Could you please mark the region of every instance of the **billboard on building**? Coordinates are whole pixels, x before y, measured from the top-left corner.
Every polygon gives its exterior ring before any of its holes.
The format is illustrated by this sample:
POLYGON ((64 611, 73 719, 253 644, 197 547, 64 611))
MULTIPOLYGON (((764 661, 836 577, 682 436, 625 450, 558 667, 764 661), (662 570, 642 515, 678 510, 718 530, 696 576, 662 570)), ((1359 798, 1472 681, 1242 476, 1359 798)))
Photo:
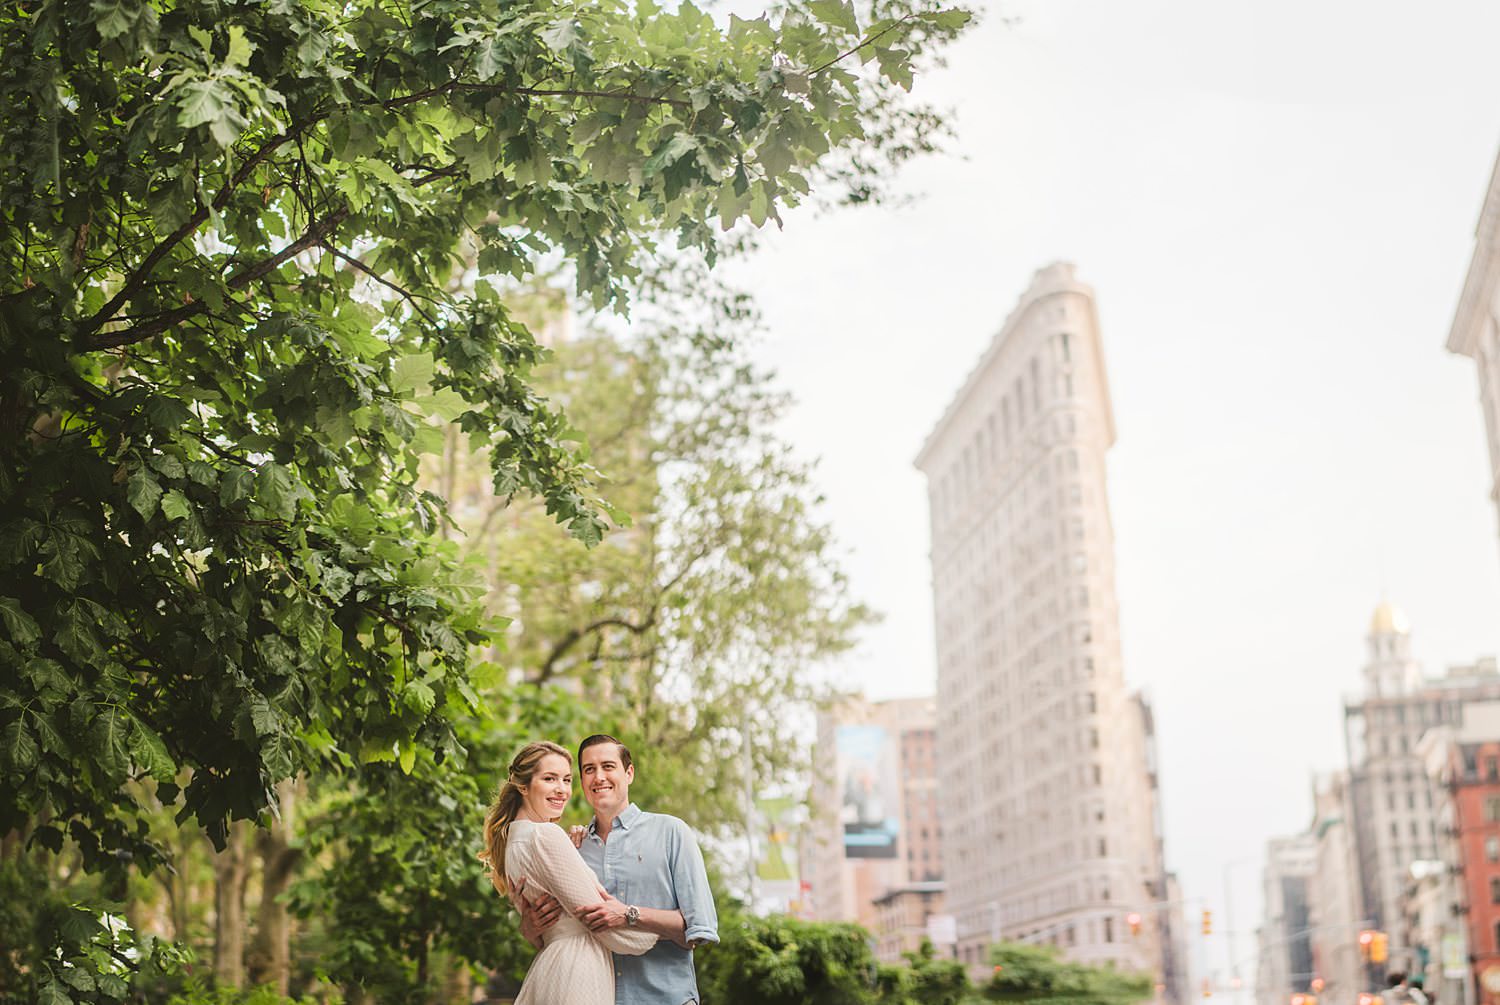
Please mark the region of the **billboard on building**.
POLYGON ((841 794, 840 818, 843 825, 845 856, 849 858, 895 858, 898 854, 900 778, 897 745, 887 729, 875 725, 842 725, 837 728, 836 737, 839 790, 841 794))

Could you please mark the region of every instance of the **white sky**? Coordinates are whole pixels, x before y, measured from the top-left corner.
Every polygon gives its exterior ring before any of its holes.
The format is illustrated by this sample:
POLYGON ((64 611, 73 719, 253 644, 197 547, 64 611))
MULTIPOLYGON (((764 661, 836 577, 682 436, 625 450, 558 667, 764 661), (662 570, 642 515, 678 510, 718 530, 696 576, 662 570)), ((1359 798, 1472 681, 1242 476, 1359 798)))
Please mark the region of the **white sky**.
MULTIPOLYGON (((1310 773, 1342 764, 1340 695, 1357 689, 1369 616, 1384 591, 1411 616, 1415 650, 1431 672, 1500 649, 1500 557, 1473 363, 1443 349, 1471 250, 1473 229, 1500 139, 1500 4, 1205 0, 1018 0, 992 10, 918 94, 956 110, 957 153, 908 167, 903 185, 924 198, 911 208, 794 215, 734 277, 756 291, 772 332, 763 354, 801 401, 787 431, 819 467, 857 593, 887 616, 847 666, 847 680, 878 698, 931 691, 934 681, 925 488, 910 460, 1036 269, 1055 259, 1071 260, 1097 294, 1120 436, 1109 461, 1127 678, 1150 693, 1158 714, 1169 862, 1224 929, 1224 866, 1261 855, 1267 837, 1304 828, 1310 816, 1310 773)), ((1256 866, 1233 869, 1239 956, 1248 956, 1258 909, 1256 866)))

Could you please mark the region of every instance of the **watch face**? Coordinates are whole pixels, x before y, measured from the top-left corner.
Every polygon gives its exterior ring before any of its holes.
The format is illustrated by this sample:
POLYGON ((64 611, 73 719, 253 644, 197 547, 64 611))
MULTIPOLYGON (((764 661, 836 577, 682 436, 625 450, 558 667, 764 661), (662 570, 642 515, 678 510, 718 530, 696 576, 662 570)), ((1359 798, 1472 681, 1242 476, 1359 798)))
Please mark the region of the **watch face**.
POLYGON ((627 925, 632 926, 637 925, 639 918, 639 909, 634 906, 628 906, 626 913, 626 919, 627 925))

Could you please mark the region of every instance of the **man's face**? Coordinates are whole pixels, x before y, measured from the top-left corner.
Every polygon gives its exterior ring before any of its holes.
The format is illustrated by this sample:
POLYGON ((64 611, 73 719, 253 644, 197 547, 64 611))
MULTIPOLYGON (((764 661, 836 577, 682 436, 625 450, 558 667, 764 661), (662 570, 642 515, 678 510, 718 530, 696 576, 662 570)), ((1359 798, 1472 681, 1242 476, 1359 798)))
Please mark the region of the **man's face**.
POLYGON ((627 768, 622 764, 617 743, 601 742, 585 748, 580 758, 580 771, 584 796, 597 815, 612 819, 629 803, 629 788, 634 776, 633 766, 627 768))

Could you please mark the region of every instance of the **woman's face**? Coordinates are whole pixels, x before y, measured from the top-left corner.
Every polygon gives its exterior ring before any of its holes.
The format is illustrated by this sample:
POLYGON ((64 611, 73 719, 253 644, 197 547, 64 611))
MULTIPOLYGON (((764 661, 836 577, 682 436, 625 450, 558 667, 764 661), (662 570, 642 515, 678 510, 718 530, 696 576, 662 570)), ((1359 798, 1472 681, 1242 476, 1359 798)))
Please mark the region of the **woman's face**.
POLYGON ((524 805, 528 816, 537 821, 555 821, 561 816, 572 794, 572 780, 571 767, 567 758, 558 754, 547 754, 541 760, 530 782, 523 790, 524 805))

